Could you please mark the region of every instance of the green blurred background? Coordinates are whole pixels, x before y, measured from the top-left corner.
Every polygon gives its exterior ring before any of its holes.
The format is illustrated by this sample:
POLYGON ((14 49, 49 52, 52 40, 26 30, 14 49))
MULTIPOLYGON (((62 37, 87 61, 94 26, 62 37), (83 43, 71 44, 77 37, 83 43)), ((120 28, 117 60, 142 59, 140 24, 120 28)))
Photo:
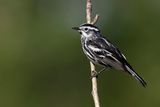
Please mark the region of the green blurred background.
MULTIPOLYGON (((1 0, 0 3, 0 107, 93 107, 91 92, 90 68, 89 63, 82 51, 80 43, 80 38, 79 34, 71 29, 73 26, 77 26, 85 22, 85 0, 7 0, 1 0)), ((97 13, 100 15, 100 19, 97 25, 101 30, 104 35, 120 48, 136 71, 147 81, 148 87, 144 88, 134 79, 120 72, 114 70, 110 70, 99 77, 98 82, 101 106, 104 107, 160 107, 160 61, 160 41, 160 0, 154 0, 150 1, 146 0, 93 0, 93 14, 97 13)))

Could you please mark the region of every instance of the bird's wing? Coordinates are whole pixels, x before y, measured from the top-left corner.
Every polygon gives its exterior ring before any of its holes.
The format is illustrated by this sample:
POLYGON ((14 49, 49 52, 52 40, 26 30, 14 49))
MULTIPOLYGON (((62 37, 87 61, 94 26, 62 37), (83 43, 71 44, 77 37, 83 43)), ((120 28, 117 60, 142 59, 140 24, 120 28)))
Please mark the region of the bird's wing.
POLYGON ((113 61, 114 62, 115 62, 119 63, 124 62, 125 58, 123 54, 121 54, 121 53, 115 46, 114 47, 112 43, 104 38, 100 37, 96 38, 95 40, 91 40, 87 42, 88 49, 98 57, 101 58, 107 58, 113 61))
POLYGON ((94 40, 88 41, 88 44, 87 45, 89 50, 92 54, 93 55, 99 58, 96 59, 99 59, 101 58, 102 63, 101 61, 101 63, 108 66, 109 65, 114 68, 116 68, 120 70, 126 71, 127 72, 138 80, 144 87, 146 86, 146 82, 137 74, 131 66, 126 60, 125 56, 109 41, 104 38, 100 37, 94 40))

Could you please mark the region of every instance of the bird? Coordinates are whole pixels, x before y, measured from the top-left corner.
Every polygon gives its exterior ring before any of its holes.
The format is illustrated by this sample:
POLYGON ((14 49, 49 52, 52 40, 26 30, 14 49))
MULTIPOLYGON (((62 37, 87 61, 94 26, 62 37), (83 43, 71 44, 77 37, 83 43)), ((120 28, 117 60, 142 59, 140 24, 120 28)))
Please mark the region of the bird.
POLYGON ((125 72, 132 76, 142 84, 142 86, 146 87, 147 84, 143 78, 137 73, 135 71, 132 67, 128 62, 126 58, 115 45, 112 44, 108 39, 103 36, 102 35, 98 27, 92 24, 84 23, 77 27, 75 27, 71 28, 79 32, 81 36, 81 41, 82 49, 84 53, 87 57, 93 64, 102 66, 103 68, 96 76, 102 71, 106 69, 107 68, 109 68, 125 72))

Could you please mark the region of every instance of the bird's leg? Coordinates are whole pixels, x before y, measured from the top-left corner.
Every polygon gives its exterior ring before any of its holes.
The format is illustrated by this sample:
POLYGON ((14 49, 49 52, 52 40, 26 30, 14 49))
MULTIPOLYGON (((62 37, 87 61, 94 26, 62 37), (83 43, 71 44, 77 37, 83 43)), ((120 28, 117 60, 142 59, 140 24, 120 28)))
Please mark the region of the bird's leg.
POLYGON ((106 67, 102 68, 100 71, 96 72, 98 71, 92 71, 91 77, 93 78, 94 77, 98 77, 99 74, 106 70, 106 67))
POLYGON ((106 67, 103 68, 99 71, 96 73, 99 74, 106 70, 106 67))

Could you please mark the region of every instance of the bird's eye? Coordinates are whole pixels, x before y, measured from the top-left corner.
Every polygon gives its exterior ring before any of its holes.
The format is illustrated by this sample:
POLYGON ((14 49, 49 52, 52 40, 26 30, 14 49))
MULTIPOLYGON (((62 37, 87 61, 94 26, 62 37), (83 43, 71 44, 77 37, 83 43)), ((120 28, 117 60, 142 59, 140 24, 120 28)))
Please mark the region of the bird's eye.
POLYGON ((86 31, 88 31, 88 28, 83 29, 86 31))

